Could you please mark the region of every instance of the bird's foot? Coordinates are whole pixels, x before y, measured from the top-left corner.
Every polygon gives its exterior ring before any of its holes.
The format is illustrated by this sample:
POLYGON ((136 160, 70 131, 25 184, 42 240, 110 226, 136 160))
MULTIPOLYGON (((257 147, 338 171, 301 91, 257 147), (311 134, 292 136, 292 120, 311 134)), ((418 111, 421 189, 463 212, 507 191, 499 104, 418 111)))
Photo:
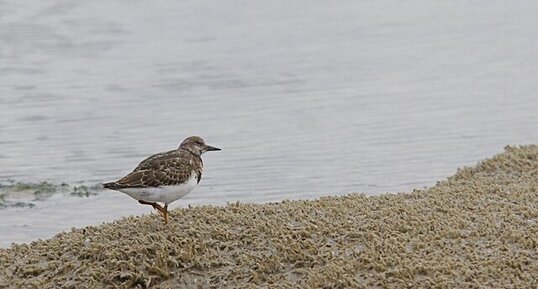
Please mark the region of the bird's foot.
POLYGON ((148 202, 141 200, 137 201, 141 204, 150 205, 156 210, 162 214, 164 219, 164 224, 167 224, 168 222, 168 209, 167 211, 168 205, 166 204, 165 203, 164 207, 155 202, 148 202))

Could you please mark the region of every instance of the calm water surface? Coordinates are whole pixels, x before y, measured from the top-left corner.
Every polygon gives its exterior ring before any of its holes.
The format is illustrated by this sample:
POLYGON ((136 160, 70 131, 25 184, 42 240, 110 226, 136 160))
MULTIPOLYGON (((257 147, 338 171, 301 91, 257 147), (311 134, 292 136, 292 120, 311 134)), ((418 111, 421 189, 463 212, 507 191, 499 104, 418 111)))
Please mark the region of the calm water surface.
MULTIPOLYGON (((337 4, 306 1, 269 1, 263 2, 223 1, 0 1, 0 184, 46 182, 91 186, 123 176, 150 154, 175 148, 186 135, 202 135, 208 143, 224 150, 204 155, 206 172, 199 188, 173 206, 180 206, 234 202, 263 202, 360 192, 370 194, 403 191, 426 187, 454 173, 458 166, 469 165, 501 151, 506 144, 538 143, 538 77, 538 2, 534 1, 452 1, 443 3, 416 0, 410 1, 341 1, 337 4)), ((89 197, 74 197, 61 193, 33 202, 34 207, 0 209, 0 246, 51 236, 62 230, 152 211, 118 192, 98 191, 89 197)))

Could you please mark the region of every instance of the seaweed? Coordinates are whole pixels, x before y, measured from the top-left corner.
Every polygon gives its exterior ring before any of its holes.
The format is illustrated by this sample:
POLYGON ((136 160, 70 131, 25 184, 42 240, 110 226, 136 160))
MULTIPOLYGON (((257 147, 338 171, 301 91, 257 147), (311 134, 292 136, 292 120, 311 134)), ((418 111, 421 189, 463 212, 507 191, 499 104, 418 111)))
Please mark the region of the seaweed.
POLYGON ((96 195, 100 189, 99 185, 88 186, 84 185, 70 185, 66 183, 55 184, 50 182, 45 181, 36 183, 32 183, 16 182, 12 180, 8 180, 7 182, 0 184, 0 209, 11 207, 26 207, 31 208, 36 206, 35 202, 46 200, 55 194, 65 194, 78 197, 88 197, 92 195, 96 195))

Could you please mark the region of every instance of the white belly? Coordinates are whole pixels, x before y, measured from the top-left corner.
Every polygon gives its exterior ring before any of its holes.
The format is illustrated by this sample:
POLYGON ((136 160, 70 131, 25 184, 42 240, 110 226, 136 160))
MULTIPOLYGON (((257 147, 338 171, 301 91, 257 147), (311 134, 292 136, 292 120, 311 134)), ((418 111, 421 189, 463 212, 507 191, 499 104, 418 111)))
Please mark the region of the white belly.
POLYGON ((161 202, 167 204, 169 204, 183 197, 189 193, 195 188, 197 184, 197 180, 196 173, 193 172, 191 176, 185 183, 177 185, 171 186, 152 187, 144 188, 124 188, 118 190, 137 200, 142 200, 148 202, 161 202))

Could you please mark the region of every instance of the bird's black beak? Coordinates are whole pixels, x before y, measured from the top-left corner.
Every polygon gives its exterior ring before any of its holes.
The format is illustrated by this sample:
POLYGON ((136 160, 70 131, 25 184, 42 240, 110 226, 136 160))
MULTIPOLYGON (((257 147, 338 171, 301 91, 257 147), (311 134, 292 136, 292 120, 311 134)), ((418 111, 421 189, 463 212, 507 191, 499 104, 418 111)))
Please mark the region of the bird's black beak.
POLYGON ((206 151, 220 151, 221 149, 219 148, 207 145, 206 146, 206 151))

